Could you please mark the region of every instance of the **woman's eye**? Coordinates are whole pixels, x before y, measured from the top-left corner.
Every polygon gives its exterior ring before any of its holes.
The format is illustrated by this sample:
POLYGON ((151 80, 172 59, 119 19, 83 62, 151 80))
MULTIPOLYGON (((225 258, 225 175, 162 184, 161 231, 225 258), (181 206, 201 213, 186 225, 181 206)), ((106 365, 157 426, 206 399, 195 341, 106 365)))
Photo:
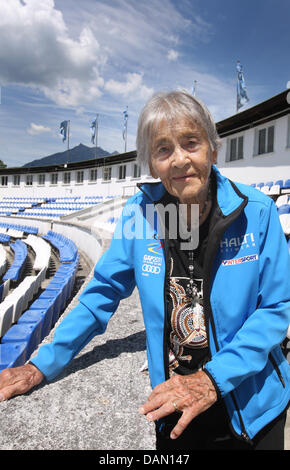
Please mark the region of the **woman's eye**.
POLYGON ((166 147, 160 147, 158 150, 158 154, 162 156, 162 155, 166 155, 169 151, 170 150, 166 147))
POLYGON ((189 146, 187 147, 194 148, 196 146, 197 142, 195 141, 189 141, 187 145, 189 146))

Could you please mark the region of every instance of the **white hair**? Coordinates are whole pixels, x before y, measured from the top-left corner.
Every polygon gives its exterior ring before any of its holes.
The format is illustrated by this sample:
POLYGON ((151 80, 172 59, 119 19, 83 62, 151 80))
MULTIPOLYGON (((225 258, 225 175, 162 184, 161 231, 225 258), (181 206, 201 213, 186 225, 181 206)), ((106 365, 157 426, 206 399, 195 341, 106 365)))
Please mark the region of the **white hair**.
POLYGON ((182 118, 186 118, 193 122, 197 123, 205 130, 212 151, 217 151, 221 144, 221 141, 217 132, 215 123, 207 107, 198 99, 185 90, 178 90, 169 92, 157 92, 150 98, 142 110, 139 117, 136 142, 137 154, 137 159, 140 165, 148 165, 151 157, 151 148, 153 137, 162 121, 177 121, 182 118))

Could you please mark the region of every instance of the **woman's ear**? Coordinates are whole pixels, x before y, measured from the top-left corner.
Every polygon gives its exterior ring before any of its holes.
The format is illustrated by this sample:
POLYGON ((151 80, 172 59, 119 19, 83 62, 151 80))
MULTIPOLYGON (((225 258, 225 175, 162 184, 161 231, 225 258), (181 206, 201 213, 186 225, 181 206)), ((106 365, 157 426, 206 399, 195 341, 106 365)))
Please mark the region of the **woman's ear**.
POLYGON ((217 152, 216 150, 212 152, 211 157, 211 162, 212 164, 216 164, 217 162, 217 152))

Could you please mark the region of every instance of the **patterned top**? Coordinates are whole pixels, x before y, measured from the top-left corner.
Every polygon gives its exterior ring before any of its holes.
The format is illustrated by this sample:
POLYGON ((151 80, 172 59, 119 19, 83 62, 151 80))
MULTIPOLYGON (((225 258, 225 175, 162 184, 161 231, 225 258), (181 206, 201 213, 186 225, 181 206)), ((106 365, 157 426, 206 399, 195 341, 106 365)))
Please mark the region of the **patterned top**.
MULTIPOLYGON (((182 375, 189 374, 198 369, 207 361, 209 352, 204 312, 203 307, 203 262, 206 249, 211 218, 215 207, 214 203, 211 211, 205 222, 199 228, 199 244, 197 249, 193 253, 193 292, 191 296, 186 289, 190 281, 189 266, 190 262, 189 251, 180 249, 180 244, 185 241, 179 238, 175 239, 170 239, 168 242, 169 283, 166 294, 167 302, 167 332, 169 352, 169 365, 170 375, 174 372, 182 375)), ((164 204, 172 203, 173 199, 168 193, 161 202, 164 204)))

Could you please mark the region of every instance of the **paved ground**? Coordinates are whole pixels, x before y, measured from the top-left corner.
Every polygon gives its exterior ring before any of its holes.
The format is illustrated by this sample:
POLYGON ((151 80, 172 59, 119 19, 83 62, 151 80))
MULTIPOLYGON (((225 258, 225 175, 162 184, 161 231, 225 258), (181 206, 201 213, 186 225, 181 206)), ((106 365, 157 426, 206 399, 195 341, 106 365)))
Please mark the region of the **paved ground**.
MULTIPOLYGON (((6 402, 0 403, 1 420, 0 439, 0 449, 19 450, 60 449, 64 450, 75 449, 109 450, 120 449, 154 449, 154 425, 150 424, 138 412, 138 408, 151 391, 147 372, 140 373, 139 369, 145 361, 145 335, 137 291, 135 291, 131 297, 121 303, 117 312, 110 322, 105 335, 97 337, 90 342, 59 377, 49 384, 41 385, 26 395, 16 397, 6 402)), ((64 315, 76 304, 73 300, 64 315)), ((53 332, 46 339, 50 342, 53 332)))
MULTIPOLYGON (((57 379, 50 383, 41 385, 31 392, 23 396, 19 396, 0 404, 1 421, 0 434, 0 450, 127 450, 155 450, 154 424, 150 424, 138 413, 138 409, 151 391, 147 372, 138 372, 145 360, 145 335, 138 294, 135 290, 132 296, 121 303, 118 310, 110 322, 105 334, 92 340, 57 379)), ((290 419, 288 418, 286 434, 286 449, 290 451, 290 419)), ((76 299, 71 302, 63 316, 67 314, 76 303, 76 299)), ((45 340, 50 341, 54 331, 45 340)))

